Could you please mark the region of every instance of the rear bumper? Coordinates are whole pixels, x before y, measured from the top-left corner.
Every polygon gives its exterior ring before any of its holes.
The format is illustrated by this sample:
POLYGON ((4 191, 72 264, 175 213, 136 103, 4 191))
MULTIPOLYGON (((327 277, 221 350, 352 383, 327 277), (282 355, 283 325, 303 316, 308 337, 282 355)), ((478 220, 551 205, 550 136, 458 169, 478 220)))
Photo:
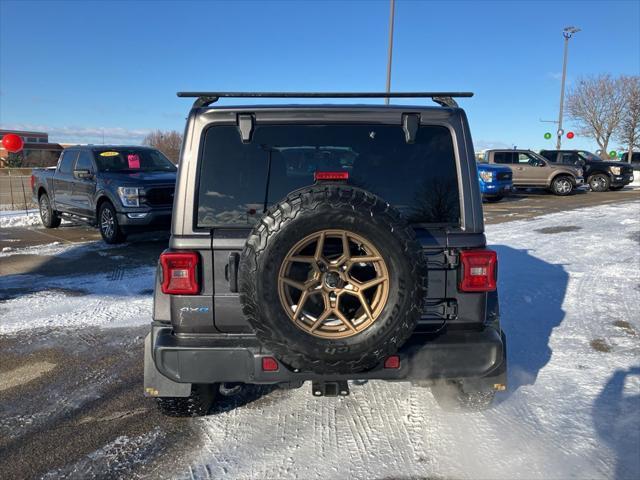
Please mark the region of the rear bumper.
POLYGON ((156 229, 170 229, 171 222, 172 208, 168 208, 147 210, 135 210, 124 212, 118 212, 117 217, 119 224, 125 232, 147 229, 151 228, 156 229), (140 218, 131 218, 142 214, 145 214, 140 218))
POLYGON ((262 358, 272 355, 259 344, 254 335, 213 335, 206 338, 180 337, 173 334, 171 327, 154 323, 150 337, 150 357, 159 373, 173 382, 190 383, 239 382, 257 384, 274 384, 297 383, 308 381, 327 381, 376 379, 394 381, 417 381, 490 377, 501 375, 500 383, 505 383, 504 378, 506 371, 506 342, 504 334, 490 327, 480 331, 458 331, 445 333, 435 338, 424 335, 416 334, 399 350, 400 369, 385 369, 382 364, 371 370, 354 374, 340 375, 336 374, 324 375, 308 372, 295 372, 280 362, 278 371, 266 372, 262 370, 262 358))

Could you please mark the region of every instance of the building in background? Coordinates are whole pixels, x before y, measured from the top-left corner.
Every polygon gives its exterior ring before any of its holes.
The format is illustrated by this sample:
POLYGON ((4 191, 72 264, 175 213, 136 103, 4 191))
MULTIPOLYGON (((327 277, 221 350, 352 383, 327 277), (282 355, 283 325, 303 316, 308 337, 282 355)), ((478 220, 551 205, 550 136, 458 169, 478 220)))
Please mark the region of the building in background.
POLYGON ((0 130, 0 143, 4 135, 11 133, 19 135, 24 140, 24 146, 23 151, 16 154, 12 154, 8 152, 0 145, 0 168, 4 168, 9 166, 32 167, 47 167, 56 165, 58 159, 64 147, 57 143, 50 143, 46 132, 40 132, 13 130, 0 130))

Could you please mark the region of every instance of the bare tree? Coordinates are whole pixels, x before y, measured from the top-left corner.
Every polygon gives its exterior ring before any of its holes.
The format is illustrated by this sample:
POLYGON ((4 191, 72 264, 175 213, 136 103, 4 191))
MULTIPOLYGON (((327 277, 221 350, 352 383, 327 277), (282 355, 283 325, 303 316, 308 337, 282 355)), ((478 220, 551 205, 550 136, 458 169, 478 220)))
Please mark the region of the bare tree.
POLYGON ((601 75, 599 76, 579 79, 577 84, 569 93, 567 100, 567 108, 569 115, 577 124, 580 134, 594 138, 602 151, 602 158, 608 158, 608 146, 610 141, 619 128, 624 117, 625 105, 625 97, 621 78, 613 78, 609 75, 601 75))
MULTIPOLYGON (((617 138, 626 146, 628 146, 628 152, 632 152, 636 148, 640 148, 640 76, 625 76, 621 78, 625 104, 624 115, 620 125, 616 133, 617 138)), ((627 161, 631 161, 632 155, 629 153, 627 161)))
POLYGON ((161 151, 171 161, 176 164, 178 163, 180 150, 182 142, 182 135, 177 131, 163 131, 157 130, 150 133, 143 139, 143 144, 153 147, 161 151))

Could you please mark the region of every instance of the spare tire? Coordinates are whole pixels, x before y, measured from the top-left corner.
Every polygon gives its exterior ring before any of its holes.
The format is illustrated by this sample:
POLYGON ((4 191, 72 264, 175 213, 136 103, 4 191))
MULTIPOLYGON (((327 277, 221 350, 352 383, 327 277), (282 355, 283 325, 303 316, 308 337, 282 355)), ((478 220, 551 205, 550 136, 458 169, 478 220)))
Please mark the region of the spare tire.
POLYGON ((411 335, 421 314, 423 301, 426 296, 426 264, 413 230, 395 209, 379 197, 362 189, 338 184, 318 184, 294 192, 270 209, 252 231, 240 258, 239 275, 240 299, 244 313, 261 343, 289 368, 320 373, 351 373, 366 370, 395 352, 411 335))

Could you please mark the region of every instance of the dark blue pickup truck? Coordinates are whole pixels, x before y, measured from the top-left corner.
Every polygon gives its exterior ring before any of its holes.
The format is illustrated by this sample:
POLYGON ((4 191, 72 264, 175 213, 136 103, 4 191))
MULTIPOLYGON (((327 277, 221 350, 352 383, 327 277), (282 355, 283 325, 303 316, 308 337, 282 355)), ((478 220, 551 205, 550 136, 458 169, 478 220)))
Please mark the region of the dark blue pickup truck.
POLYGON ((31 180, 34 201, 38 202, 42 224, 49 229, 58 227, 63 217, 77 219, 99 227, 103 239, 108 243, 119 243, 124 241, 129 233, 149 230, 168 229, 170 224, 177 169, 159 150, 145 147, 107 146, 73 146, 64 150, 55 169, 34 169, 31 180))

